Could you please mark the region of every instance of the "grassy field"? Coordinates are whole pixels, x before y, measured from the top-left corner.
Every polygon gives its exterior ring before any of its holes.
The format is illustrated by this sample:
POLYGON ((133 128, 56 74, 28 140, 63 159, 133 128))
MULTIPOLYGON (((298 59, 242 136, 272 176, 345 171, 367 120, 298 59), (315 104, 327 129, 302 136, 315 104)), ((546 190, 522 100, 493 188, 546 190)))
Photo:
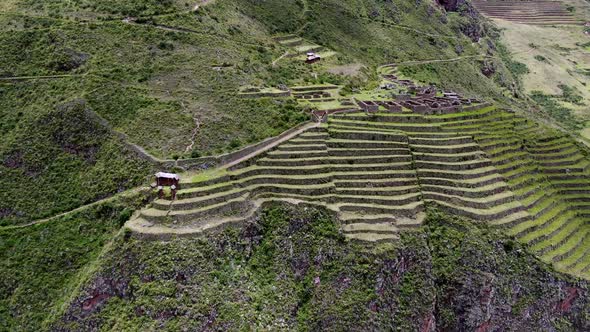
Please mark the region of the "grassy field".
MULTIPOLYGON (((580 133, 584 137, 584 123, 590 119, 590 107, 588 103, 590 99, 590 76, 586 73, 590 58, 590 52, 584 48, 589 39, 583 34, 584 28, 580 26, 537 26, 512 23, 502 20, 494 20, 502 32, 503 39, 514 59, 526 65, 528 71, 523 77, 523 86, 526 93, 531 94, 533 100, 537 103, 558 123, 569 129, 580 133), (568 96, 578 96, 574 103, 568 96)), ((590 15, 581 10, 580 15, 590 15)))

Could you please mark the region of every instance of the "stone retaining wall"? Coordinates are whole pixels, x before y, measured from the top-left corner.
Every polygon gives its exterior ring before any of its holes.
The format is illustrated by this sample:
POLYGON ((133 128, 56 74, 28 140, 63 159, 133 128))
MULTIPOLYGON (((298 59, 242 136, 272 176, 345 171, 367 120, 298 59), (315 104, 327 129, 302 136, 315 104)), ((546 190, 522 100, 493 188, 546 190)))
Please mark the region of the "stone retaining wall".
POLYGON ((246 147, 240 150, 217 156, 206 157, 187 159, 182 159, 177 161, 169 160, 160 161, 159 166, 164 170, 169 170, 176 167, 186 170, 207 169, 220 166, 231 163, 252 153, 257 150, 262 149, 276 142, 308 125, 310 122, 305 122, 284 132, 278 136, 272 137, 258 143, 246 147))
POLYGON ((238 95, 242 98, 259 98, 270 97, 268 98, 277 97, 290 97, 292 92, 288 91, 283 91, 281 92, 265 92, 245 93, 239 93, 238 95))

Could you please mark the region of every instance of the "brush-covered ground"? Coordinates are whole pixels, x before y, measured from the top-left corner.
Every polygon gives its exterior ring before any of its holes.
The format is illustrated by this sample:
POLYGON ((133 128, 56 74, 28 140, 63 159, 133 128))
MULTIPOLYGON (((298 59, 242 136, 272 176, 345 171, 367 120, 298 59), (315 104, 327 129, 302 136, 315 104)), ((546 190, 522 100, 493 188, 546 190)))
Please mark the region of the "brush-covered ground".
MULTIPOLYGON (((501 38, 504 42, 513 59, 523 64, 523 85, 524 93, 530 97, 531 107, 544 112, 555 122, 567 130, 580 136, 586 143, 590 142, 590 74, 590 35, 585 33, 590 28, 579 25, 532 25, 515 23, 500 19, 493 19, 494 24, 501 30, 501 38)), ((569 11, 584 21, 590 21, 590 5, 589 1, 571 0, 562 1, 569 11)))
POLYGON ((244 86, 276 88, 282 84, 289 86, 328 83, 344 85, 347 92, 378 86, 377 66, 389 63, 400 63, 399 72, 425 83, 431 83, 469 95, 495 99, 509 104, 508 96, 518 93, 518 73, 498 43, 496 29, 480 22, 472 11, 448 13, 432 1, 334 1, 271 0, 263 2, 247 0, 229 1, 223 0, 194 3, 141 0, 121 2, 102 0, 84 0, 67 2, 11 0, 3 3, 0 18, 0 131, 0 187, 0 225, 24 223, 66 211, 146 182, 154 168, 128 146, 134 144, 161 159, 198 157, 230 151, 278 134, 307 119, 309 115, 292 99, 243 99, 237 93, 244 86), (298 58, 280 58, 289 49, 272 38, 288 34, 297 35, 336 53, 320 65, 307 66, 298 58), (452 63, 428 63, 439 59, 451 59, 452 63), (427 62, 404 65, 408 60, 427 62), (346 71, 347 66, 364 69, 346 71))
POLYGON ((135 193, 130 195, 122 196, 110 202, 103 203, 51 221, 28 227, 0 230, 0 331, 36 331, 47 330, 48 319, 69 302, 69 298, 79 285, 82 276, 95 264, 101 252, 108 247, 125 222, 129 219, 134 209, 145 204, 146 195, 135 193))
POLYGON ((48 327, 57 331, 224 330, 372 330, 432 331, 437 330, 586 330, 590 328, 588 283, 572 280, 549 269, 519 244, 484 226, 476 226, 432 211, 421 231, 405 233, 398 244, 366 245, 344 240, 339 223, 325 210, 270 203, 256 222, 241 228, 230 228, 205 238, 181 239, 164 242, 146 242, 120 234, 94 265, 93 270, 82 277, 80 287, 61 310, 45 317, 48 327))

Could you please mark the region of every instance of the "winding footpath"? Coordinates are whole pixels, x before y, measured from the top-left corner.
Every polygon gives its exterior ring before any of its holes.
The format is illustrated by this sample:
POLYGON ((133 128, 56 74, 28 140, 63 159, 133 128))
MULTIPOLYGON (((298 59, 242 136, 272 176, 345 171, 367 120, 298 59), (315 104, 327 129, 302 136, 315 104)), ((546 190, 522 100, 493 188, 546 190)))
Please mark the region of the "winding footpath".
MULTIPOLYGON (((33 221, 28 223, 17 225, 0 227, 0 231, 19 229, 36 225, 46 223, 59 218, 76 213, 88 208, 104 203, 115 200, 116 198, 138 192, 140 190, 145 187, 140 186, 91 203, 79 207, 72 210, 61 213, 54 216, 33 221)), ((277 140, 270 142, 257 148, 252 152, 242 157, 225 164, 219 166, 220 169, 228 169, 238 164, 265 152, 277 146, 311 128, 321 125, 321 122, 310 122, 302 126, 297 130, 293 131, 277 140)), ((135 145, 139 150, 143 150, 146 156, 159 160, 140 147, 135 145)))
POLYGON ((0 231, 9 230, 19 229, 37 225, 46 223, 59 218, 67 216, 94 206, 100 205, 100 204, 112 201, 119 197, 134 193, 139 191, 143 187, 139 187, 130 189, 106 198, 104 199, 80 206, 72 210, 68 211, 46 218, 33 221, 28 223, 10 226, 6 226, 0 227, 0 231))

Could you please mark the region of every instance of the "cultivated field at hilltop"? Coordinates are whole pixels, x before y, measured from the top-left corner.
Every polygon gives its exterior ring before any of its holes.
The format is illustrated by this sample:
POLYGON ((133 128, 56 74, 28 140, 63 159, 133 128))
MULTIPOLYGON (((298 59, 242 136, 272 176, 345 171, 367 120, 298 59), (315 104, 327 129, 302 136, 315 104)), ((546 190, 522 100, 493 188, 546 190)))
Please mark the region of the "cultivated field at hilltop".
POLYGON ((477 10, 489 18, 501 31, 502 39, 513 59, 521 65, 523 77, 522 84, 523 90, 531 99, 533 109, 539 109, 568 131, 573 132, 588 143, 590 139, 588 124, 590 117, 590 43, 590 37, 587 33, 589 28, 582 25, 590 20, 590 5, 587 1, 573 0, 565 1, 477 1, 473 3, 477 10))

